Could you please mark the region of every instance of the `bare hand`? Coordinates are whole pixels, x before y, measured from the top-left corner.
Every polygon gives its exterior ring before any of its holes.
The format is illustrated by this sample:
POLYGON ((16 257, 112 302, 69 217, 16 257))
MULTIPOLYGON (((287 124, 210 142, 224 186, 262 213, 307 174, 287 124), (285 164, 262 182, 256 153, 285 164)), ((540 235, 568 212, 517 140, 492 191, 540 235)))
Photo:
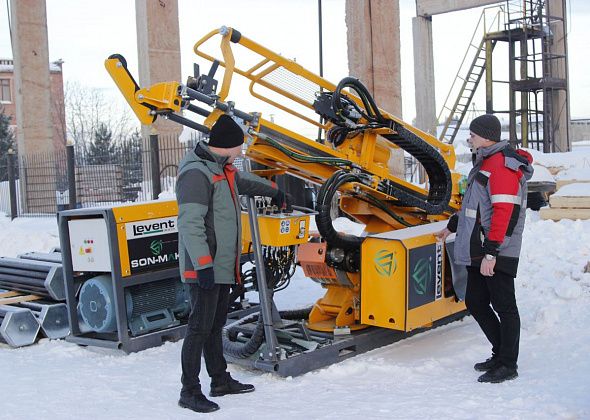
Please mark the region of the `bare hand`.
POLYGON ((452 232, 447 228, 444 229, 438 232, 434 233, 434 235, 437 239, 437 241, 445 242, 446 239, 452 232))
POLYGON ((490 277, 494 275, 495 274, 494 270, 496 262, 496 259, 488 260, 484 258, 482 261, 480 268, 480 273, 484 276, 490 277))

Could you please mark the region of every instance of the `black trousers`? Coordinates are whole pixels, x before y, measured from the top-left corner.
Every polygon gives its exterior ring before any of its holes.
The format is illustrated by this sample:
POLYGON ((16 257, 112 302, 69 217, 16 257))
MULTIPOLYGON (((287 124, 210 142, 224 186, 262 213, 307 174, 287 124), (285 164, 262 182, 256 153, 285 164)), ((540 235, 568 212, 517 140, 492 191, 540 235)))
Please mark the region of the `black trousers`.
POLYGON ((506 274, 496 271, 494 276, 489 277, 481 275, 479 267, 468 267, 468 281, 465 302, 468 309, 492 345, 492 351, 506 367, 516 368, 519 350, 520 326, 520 319, 515 297, 514 278, 506 274))
POLYGON ((185 338, 183 343, 181 355, 182 373, 181 381, 182 385, 181 395, 188 395, 201 393, 199 377, 201 366, 201 357, 203 353, 207 371, 212 380, 212 384, 217 385, 225 383, 229 378, 226 361, 223 354, 222 337, 222 329, 226 322, 228 306, 230 285, 223 285, 217 284, 210 290, 201 289, 197 284, 189 284, 191 309, 185 338))

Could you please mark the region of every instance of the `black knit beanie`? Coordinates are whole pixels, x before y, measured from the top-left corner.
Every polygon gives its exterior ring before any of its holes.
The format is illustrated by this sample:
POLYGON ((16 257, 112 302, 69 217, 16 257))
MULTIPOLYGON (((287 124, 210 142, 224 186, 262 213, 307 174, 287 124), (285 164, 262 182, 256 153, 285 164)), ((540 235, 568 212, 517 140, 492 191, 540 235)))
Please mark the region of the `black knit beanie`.
POLYGON ((208 145, 212 147, 221 148, 231 148, 242 145, 244 142, 244 133, 240 127, 230 116, 223 113, 211 128, 210 132, 208 145))
POLYGON ((501 124, 499 120, 495 115, 489 114, 484 114, 472 120, 469 128, 471 132, 475 133, 485 139, 497 142, 501 141, 501 124))

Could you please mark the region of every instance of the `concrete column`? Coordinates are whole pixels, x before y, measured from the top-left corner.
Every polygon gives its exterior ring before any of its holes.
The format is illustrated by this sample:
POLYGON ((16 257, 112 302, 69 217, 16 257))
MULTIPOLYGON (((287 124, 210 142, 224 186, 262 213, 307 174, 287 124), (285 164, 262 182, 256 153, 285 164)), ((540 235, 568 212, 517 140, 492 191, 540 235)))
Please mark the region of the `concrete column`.
MULTIPOLYGON (((372 94, 379 107, 400 118, 402 117, 401 85, 400 31, 399 0, 346 0, 346 15, 349 67, 349 71, 352 76, 357 77, 364 83, 372 94)), ((394 159, 395 175, 404 178, 404 160, 402 150, 397 150, 394 159)))
POLYGON ((12 46, 14 58, 14 71, 18 153, 21 162, 27 162, 27 171, 20 177, 23 211, 27 213, 53 213, 56 209, 56 169, 51 163, 54 158, 54 150, 48 44, 46 8, 45 0, 10 0, 11 14, 12 46), (35 153, 35 157, 27 156, 35 153))
POLYGON ((45 0, 11 0, 11 6, 12 45, 14 57, 14 69, 18 151, 20 156, 31 153, 46 152, 54 152, 51 106, 51 89, 49 71, 49 63, 46 6, 45 0))
POLYGON ((413 30, 414 64, 415 97, 416 109, 416 127, 435 136, 437 122, 435 98, 435 82, 432 31, 432 19, 429 17, 421 17, 419 16, 412 19, 413 30))
POLYGON ((350 74, 360 79, 373 95, 378 105, 387 111, 399 117, 402 115, 401 89, 400 27, 399 16, 399 0, 346 0, 346 15, 349 67, 350 74))
MULTIPOLYGON (((559 58, 550 60, 551 72, 552 77, 562 79, 568 81, 567 42, 567 32, 566 34, 567 21, 565 11, 566 9, 564 0, 548 0, 546 8, 547 15, 559 19, 563 19, 563 21, 550 18, 550 29, 553 35, 553 42, 549 43, 548 53, 553 56, 564 56, 564 58, 559 58)), ((569 82, 566 90, 553 90, 550 97, 554 118, 553 125, 555 129, 553 136, 553 148, 552 152, 566 152, 571 150, 571 142, 569 138, 570 115, 569 104, 569 82)))
MULTIPOLYGON (((147 87, 159 82, 174 81, 182 82, 178 11, 178 0, 136 0, 136 19, 138 50, 139 76, 139 83, 141 87, 147 87)), ((178 138, 184 127, 177 123, 158 117, 152 126, 142 126, 142 144, 144 150, 149 150, 149 136, 157 133, 160 153, 160 172, 167 166, 177 164, 184 154, 178 147, 178 138)), ((151 168, 144 164, 143 175, 145 180, 149 180, 151 175, 151 168)))
POLYGON ((374 96, 377 103, 389 112, 400 118, 402 117, 401 76, 400 33, 400 21, 399 0, 371 0, 371 22, 373 65, 373 82, 374 96))
MULTIPOLYGON (((182 82, 180 52, 178 9, 178 0, 136 0, 136 22, 138 47, 139 83, 141 87, 146 87, 159 82, 172 81, 182 82)), ((176 123, 158 117, 153 126, 161 137, 180 134, 182 126, 176 123)), ((143 138, 147 138, 150 133, 150 128, 145 126, 142 129, 143 138)))
POLYGON ((347 29, 348 61, 349 73, 351 76, 359 78, 369 91, 373 93, 373 63, 372 40, 370 0, 347 0, 345 7, 345 18, 347 29))

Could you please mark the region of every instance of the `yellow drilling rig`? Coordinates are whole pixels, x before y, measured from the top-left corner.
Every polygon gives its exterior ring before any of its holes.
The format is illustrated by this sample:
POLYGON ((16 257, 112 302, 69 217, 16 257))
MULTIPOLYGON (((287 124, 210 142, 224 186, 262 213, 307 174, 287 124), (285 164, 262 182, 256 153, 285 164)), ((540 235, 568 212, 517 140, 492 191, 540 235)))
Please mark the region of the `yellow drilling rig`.
POLYGON ((233 28, 223 27, 209 33, 194 45, 195 54, 212 63, 209 74, 199 74, 198 67, 185 84, 173 81, 140 88, 132 76, 123 57, 115 53, 105 61, 106 68, 142 124, 151 124, 158 118, 165 118, 206 134, 221 114, 230 114, 243 128, 246 136, 245 159, 266 167, 259 171, 263 176, 292 175, 318 186, 315 218, 318 234, 309 234, 310 210, 296 207, 292 213, 273 213, 251 198, 243 215, 244 225, 243 252, 254 255, 254 267, 243 274, 245 286, 259 290, 260 309, 227 324, 224 334, 224 349, 229 360, 285 375, 297 375, 392 342, 422 330, 461 318, 466 313, 460 285, 465 274, 451 262, 452 243, 437 243, 433 233, 443 228, 448 218, 460 207, 461 199, 458 189, 459 174, 453 172, 455 161, 454 149, 378 107, 368 91, 356 78, 346 77, 336 85, 282 56, 249 39, 233 28), (295 272, 295 265, 300 265, 305 276, 322 285, 326 294, 308 309, 299 311, 278 311, 273 301, 273 291, 284 289, 295 272), (259 113, 240 110, 235 102, 228 100, 234 75, 249 81, 249 94, 267 106, 289 115, 295 127, 291 129, 272 122, 259 113), (394 156, 400 149, 421 164, 427 176, 427 183, 420 187, 398 175, 402 169, 394 166, 394 156), (363 236, 341 233, 333 227, 330 210, 334 200, 348 217, 365 225, 363 236), (220 55, 205 53, 218 38, 220 55), (214 75, 220 66, 224 69, 220 85, 214 75), (313 131, 323 133, 319 140, 304 135, 313 131))

